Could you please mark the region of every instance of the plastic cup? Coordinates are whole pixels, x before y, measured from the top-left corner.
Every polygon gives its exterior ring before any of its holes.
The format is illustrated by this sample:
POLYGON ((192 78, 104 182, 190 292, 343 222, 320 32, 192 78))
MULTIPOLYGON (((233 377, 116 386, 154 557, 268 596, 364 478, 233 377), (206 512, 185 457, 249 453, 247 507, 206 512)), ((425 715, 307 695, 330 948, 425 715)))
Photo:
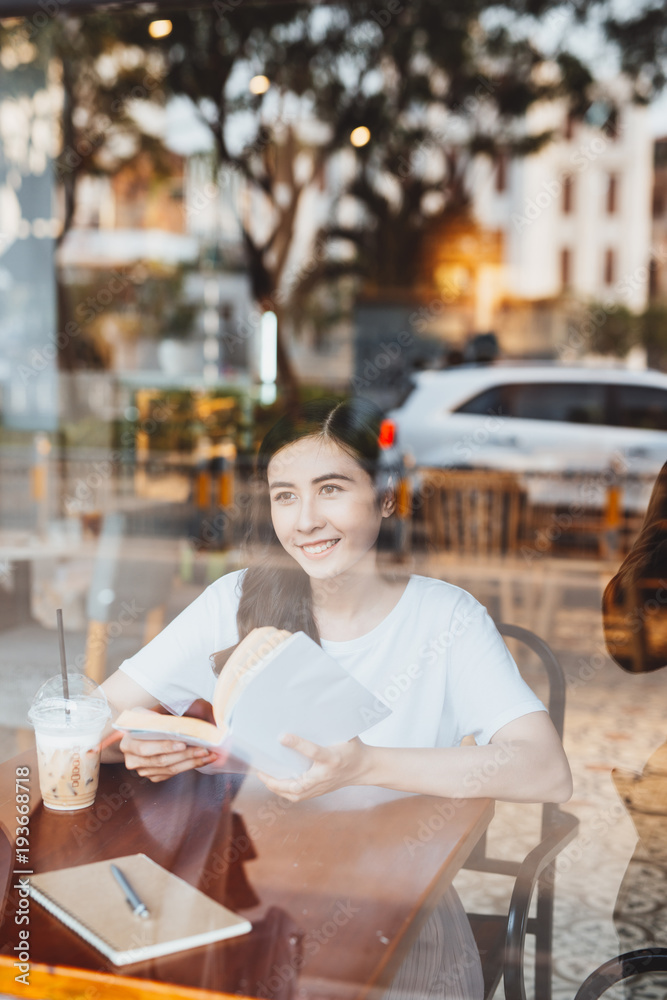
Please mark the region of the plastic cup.
POLYGON ((81 674, 68 674, 69 698, 64 697, 61 675, 57 675, 44 683, 35 696, 28 717, 35 730, 40 790, 45 807, 58 811, 73 811, 87 808, 93 804, 98 787, 101 738, 111 713, 104 693, 93 681, 81 674))

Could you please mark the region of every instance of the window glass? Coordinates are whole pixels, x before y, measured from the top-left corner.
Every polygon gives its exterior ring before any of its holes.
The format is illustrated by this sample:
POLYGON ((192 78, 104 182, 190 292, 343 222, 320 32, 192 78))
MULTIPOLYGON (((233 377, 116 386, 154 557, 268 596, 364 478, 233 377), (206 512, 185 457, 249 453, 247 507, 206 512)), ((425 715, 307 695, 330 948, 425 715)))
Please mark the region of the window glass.
POLYGON ((602 384, 588 383, 522 383, 508 387, 511 399, 509 408, 513 416, 526 419, 558 421, 587 424, 604 424, 606 387, 602 384))
POLYGON ((493 387, 473 397, 461 406, 456 412, 482 415, 493 414, 526 419, 547 420, 589 424, 606 424, 606 386, 593 383, 539 383, 511 384, 493 387))
POLYGON ((608 249, 605 251, 604 262, 604 272, 603 276, 605 284, 610 285, 614 284, 616 277, 616 257, 614 249, 608 249))
POLYGON ((573 208, 574 180, 572 176, 567 176, 563 179, 562 196, 562 210, 563 214, 572 214, 573 208))
POLYGON ((572 271, 572 254, 570 250, 571 249, 563 248, 560 254, 560 271, 561 285, 563 289, 567 289, 570 287, 572 271))
POLYGON ((622 426, 648 429, 667 430, 667 391, 661 389, 641 386, 619 386, 615 386, 614 397, 614 407, 615 423, 622 426))
POLYGON ((455 412, 482 415, 508 415, 504 406, 503 391, 505 387, 499 386, 494 386, 473 397, 458 408, 455 412))

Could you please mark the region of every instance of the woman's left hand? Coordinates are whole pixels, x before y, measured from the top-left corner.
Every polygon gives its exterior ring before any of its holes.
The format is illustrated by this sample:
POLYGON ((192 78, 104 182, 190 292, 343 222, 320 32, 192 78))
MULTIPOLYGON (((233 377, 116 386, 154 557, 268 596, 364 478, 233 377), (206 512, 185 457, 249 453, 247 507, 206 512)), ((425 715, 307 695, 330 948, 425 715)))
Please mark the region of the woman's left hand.
POLYGON ((362 741, 356 738, 344 743, 323 747, 289 733, 281 739, 282 744, 296 750, 313 761, 312 765, 302 776, 290 779, 277 779, 259 771, 258 776, 269 790, 291 802, 296 802, 315 797, 348 785, 363 783, 364 760, 368 749, 362 741))

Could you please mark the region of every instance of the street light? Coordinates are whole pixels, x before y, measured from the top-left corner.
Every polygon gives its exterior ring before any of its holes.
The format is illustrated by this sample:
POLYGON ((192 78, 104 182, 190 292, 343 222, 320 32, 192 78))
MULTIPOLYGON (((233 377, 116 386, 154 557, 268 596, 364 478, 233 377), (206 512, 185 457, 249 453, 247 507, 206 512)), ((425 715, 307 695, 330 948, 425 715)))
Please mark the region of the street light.
POLYGON ((172 21, 167 19, 151 21, 148 27, 148 29, 150 36, 155 39, 163 38, 167 36, 172 32, 173 26, 172 21))
POLYGON ((371 133, 369 129, 365 126, 359 126, 352 130, 350 137, 350 141, 352 145, 358 148, 366 145, 370 141, 371 133))
POLYGON ((252 94, 257 95, 261 95, 267 92, 270 86, 270 81, 268 77, 260 74, 252 77, 249 83, 249 89, 252 94))

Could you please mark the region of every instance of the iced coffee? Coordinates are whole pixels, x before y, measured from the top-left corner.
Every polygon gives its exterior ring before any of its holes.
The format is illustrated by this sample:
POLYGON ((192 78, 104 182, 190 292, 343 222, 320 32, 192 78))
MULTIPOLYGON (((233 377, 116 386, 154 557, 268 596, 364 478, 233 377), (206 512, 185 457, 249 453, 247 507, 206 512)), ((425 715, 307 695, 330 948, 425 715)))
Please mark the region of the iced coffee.
POLYGON ((68 699, 63 694, 61 677, 53 678, 40 688, 29 713, 29 718, 35 729, 40 789, 45 807, 60 811, 71 811, 85 808, 93 804, 98 786, 100 758, 100 743, 110 712, 103 692, 87 678, 82 675, 72 675, 68 699))

